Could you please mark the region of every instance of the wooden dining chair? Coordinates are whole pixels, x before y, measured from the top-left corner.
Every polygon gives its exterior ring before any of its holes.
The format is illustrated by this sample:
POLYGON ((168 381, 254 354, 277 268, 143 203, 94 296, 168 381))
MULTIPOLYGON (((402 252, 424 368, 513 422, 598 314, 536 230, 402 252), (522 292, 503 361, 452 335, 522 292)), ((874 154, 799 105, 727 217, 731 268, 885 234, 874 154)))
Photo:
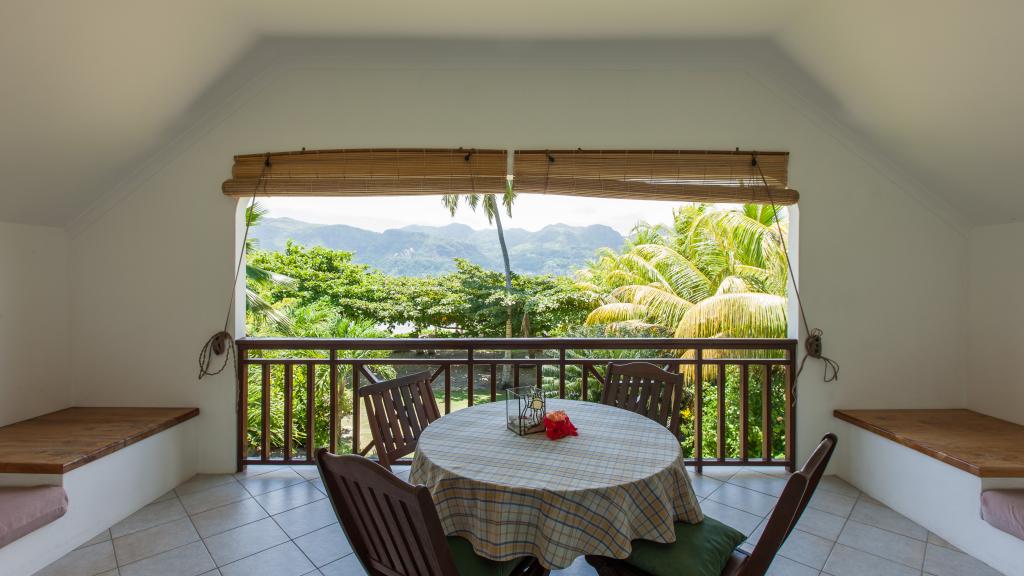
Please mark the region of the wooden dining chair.
POLYGON ((681 438, 680 415, 683 387, 683 378, 681 374, 667 371, 653 364, 645 362, 632 362, 630 363, 610 363, 607 368, 601 398, 601 404, 617 407, 646 416, 667 427, 677 438, 681 438))
POLYGON ((500 562, 486 559, 475 554, 469 542, 462 538, 445 536, 428 488, 410 485, 371 460, 357 455, 335 455, 322 448, 316 454, 317 466, 334 510, 354 552, 369 576, 543 576, 548 574, 534 559, 527 557, 500 562))
POLYGON ((398 459, 414 452, 420 435, 426 426, 441 416, 430 383, 432 373, 425 371, 369 385, 359 388, 359 396, 363 399, 374 446, 380 465, 389 470, 398 459))
POLYGON ((680 567, 698 565, 704 570, 687 570, 687 574, 719 574, 723 576, 764 576, 779 550, 796 525, 814 493, 835 448, 838 438, 831 432, 824 437, 808 460, 800 470, 790 476, 757 543, 749 554, 735 548, 746 539, 743 534, 709 517, 699 524, 676 523, 676 541, 670 545, 639 540, 634 542, 631 555, 625 561, 596 556, 587 556, 586 560, 595 568, 600 576, 674 576, 682 572, 680 567))

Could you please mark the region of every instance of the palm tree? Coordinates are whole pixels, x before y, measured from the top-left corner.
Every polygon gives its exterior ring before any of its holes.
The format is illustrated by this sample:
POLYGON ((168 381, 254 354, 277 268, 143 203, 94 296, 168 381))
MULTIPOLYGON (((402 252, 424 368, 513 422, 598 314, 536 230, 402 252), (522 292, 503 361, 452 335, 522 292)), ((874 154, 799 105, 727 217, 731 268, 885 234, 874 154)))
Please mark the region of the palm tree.
MULTIPOLYGON (((786 295, 787 272, 783 239, 775 225, 775 210, 771 206, 749 205, 726 209, 709 205, 689 205, 674 211, 674 225, 671 231, 640 224, 634 230, 633 236, 620 253, 609 250, 601 251, 578 278, 578 283, 600 303, 585 320, 588 325, 628 326, 659 330, 681 338, 732 337, 783 338, 787 334, 786 295)), ((781 229, 785 233, 785 213, 780 211, 781 229)))
MULTIPOLYGON (((293 324, 290 318, 264 299, 256 289, 261 287, 265 288, 273 286, 290 286, 294 283, 292 279, 282 275, 273 273, 248 263, 248 256, 258 248, 258 241, 250 236, 245 243, 245 252, 247 257, 246 268, 246 297, 247 311, 259 320, 264 322, 280 334, 291 335, 293 331, 293 324)), ((246 224, 249 229, 256 228, 268 211, 258 203, 254 203, 246 209, 246 224)))
MULTIPOLYGON (((505 289, 507 299, 506 338, 511 338, 513 334, 512 301, 512 274, 509 255, 503 229, 497 195, 493 194, 486 194, 473 193, 464 195, 454 194, 447 194, 442 197, 442 202, 454 218, 462 199, 473 211, 482 208, 490 223, 495 224, 502 255, 504 270, 505 289)), ((507 182, 505 191, 500 200, 510 218, 512 214, 512 206, 516 197, 511 182, 507 182)), ((524 326, 529 326, 524 314, 524 326)))

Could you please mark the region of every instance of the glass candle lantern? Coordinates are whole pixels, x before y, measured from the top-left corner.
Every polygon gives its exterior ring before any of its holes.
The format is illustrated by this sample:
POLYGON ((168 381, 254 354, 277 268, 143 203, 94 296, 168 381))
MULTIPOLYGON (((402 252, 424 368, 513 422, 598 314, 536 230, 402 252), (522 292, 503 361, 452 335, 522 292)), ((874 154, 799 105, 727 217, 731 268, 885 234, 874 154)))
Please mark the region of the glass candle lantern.
POLYGON ((526 435, 545 431, 544 420, 546 413, 546 402, 544 391, 538 387, 525 386, 527 387, 511 388, 505 390, 506 416, 508 429, 519 435, 526 435))

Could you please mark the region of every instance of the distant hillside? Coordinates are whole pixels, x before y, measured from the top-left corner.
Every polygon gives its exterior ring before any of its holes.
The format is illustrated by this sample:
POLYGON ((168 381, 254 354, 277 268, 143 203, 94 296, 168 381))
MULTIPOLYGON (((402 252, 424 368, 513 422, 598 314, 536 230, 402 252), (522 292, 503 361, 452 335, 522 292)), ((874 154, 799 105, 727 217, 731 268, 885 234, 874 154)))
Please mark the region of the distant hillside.
MULTIPOLYGON (((390 274, 418 276, 454 270, 453 258, 463 258, 492 270, 502 270, 500 249, 495 229, 476 230, 466 225, 425 226, 417 225, 377 232, 346 225, 327 225, 304 222, 288 218, 267 218, 250 233, 257 239, 261 250, 282 250, 289 239, 306 246, 318 246, 353 252, 355 260, 390 274)), ((620 234, 608 226, 594 225, 583 227, 555 224, 534 232, 518 229, 505 230, 512 268, 516 273, 567 275, 580 266, 601 247, 620 248, 624 240, 620 234)))

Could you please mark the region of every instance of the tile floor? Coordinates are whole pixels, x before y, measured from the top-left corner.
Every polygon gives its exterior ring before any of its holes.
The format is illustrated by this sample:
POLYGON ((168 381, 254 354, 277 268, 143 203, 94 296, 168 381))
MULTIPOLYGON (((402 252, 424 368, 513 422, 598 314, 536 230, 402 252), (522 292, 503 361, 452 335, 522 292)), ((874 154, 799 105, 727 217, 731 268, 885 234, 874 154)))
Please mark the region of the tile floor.
MULTIPOLYGON (((198 475, 39 572, 35 576, 356 576, 364 574, 345 539, 313 467, 253 467, 237 475, 198 475)), ((775 576, 922 576, 995 576, 999 573, 962 552, 836 477, 826 477, 769 572, 775 576)), ((691 476, 704 512, 750 535, 744 546, 748 551, 756 541, 785 481, 785 472, 776 469, 706 468, 704 474, 691 476)), ((570 568, 552 573, 557 576, 591 576, 594 572, 581 558, 570 568)), ((396 473, 407 477, 407 468, 396 473)))

